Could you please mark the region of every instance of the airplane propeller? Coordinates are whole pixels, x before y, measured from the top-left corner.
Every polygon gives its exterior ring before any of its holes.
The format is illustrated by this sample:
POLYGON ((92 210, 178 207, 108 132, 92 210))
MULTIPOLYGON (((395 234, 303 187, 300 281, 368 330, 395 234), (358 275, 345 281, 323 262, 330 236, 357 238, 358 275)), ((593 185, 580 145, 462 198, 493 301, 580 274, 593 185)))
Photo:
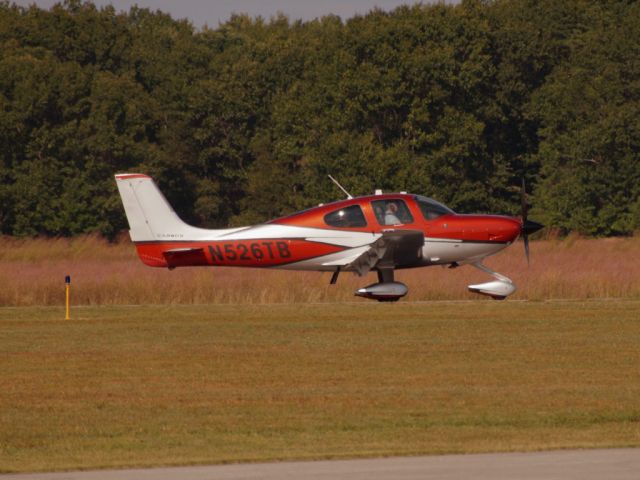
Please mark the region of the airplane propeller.
POLYGON ((522 178, 521 193, 521 215, 522 219, 521 234, 524 241, 524 247, 528 266, 530 263, 529 240, 529 235, 530 235, 538 231, 545 226, 541 224, 530 220, 528 220, 528 206, 526 198, 526 190, 524 177, 522 178))

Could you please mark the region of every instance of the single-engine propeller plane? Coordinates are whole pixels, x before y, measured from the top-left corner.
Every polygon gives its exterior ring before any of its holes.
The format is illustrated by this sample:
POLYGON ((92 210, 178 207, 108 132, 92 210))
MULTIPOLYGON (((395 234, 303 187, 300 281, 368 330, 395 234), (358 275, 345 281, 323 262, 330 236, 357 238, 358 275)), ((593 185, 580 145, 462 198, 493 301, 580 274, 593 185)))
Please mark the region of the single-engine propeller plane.
POLYGON ((453 267, 471 265, 492 276, 495 280, 467 287, 470 291, 502 300, 516 291, 516 286, 510 279, 488 268, 482 263, 485 258, 501 251, 522 236, 525 242, 525 254, 529 257, 528 236, 543 226, 528 219, 523 182, 522 193, 522 218, 491 215, 461 215, 429 197, 402 192, 353 197, 338 184, 347 195, 348 199, 326 204, 253 226, 215 230, 192 227, 180 219, 151 178, 147 175, 126 173, 115 176, 130 228, 130 235, 140 258, 146 265, 171 269, 190 266, 233 266, 333 272, 330 283, 335 284, 340 272, 354 272, 362 277, 370 271, 377 271, 378 282, 356 290, 355 295, 380 301, 395 301, 407 294, 408 286, 394 280, 394 270, 437 265, 453 267))

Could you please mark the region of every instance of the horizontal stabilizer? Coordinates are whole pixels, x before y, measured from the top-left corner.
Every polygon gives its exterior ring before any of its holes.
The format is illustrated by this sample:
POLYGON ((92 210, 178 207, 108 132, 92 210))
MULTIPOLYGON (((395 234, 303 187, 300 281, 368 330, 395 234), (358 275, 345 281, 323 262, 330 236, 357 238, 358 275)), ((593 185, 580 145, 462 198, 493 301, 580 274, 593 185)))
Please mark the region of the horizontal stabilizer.
POLYGON ((183 266, 196 266, 208 264, 203 248, 181 248, 177 249, 167 250, 162 253, 167 263, 167 265, 170 269, 183 266))

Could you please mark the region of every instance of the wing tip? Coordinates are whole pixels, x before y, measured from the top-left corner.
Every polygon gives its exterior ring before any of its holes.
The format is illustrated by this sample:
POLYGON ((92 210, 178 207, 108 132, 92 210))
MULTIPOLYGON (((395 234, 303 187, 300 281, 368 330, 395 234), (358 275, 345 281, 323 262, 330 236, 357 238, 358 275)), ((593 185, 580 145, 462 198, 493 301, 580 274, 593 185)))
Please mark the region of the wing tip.
POLYGON ((115 174, 115 178, 118 180, 123 180, 139 178, 151 178, 151 177, 145 174, 133 173, 124 173, 120 174, 115 174))

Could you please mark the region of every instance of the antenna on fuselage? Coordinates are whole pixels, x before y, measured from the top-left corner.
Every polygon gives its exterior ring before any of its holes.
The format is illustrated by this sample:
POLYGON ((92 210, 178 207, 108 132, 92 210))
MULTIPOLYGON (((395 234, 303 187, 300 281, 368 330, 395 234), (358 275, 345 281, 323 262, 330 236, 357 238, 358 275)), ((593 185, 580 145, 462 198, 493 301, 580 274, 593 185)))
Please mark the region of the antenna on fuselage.
POLYGON ((347 195, 347 199, 352 199, 353 197, 339 182, 330 175, 328 175, 328 176, 332 182, 333 181, 338 187, 343 192, 347 195))

